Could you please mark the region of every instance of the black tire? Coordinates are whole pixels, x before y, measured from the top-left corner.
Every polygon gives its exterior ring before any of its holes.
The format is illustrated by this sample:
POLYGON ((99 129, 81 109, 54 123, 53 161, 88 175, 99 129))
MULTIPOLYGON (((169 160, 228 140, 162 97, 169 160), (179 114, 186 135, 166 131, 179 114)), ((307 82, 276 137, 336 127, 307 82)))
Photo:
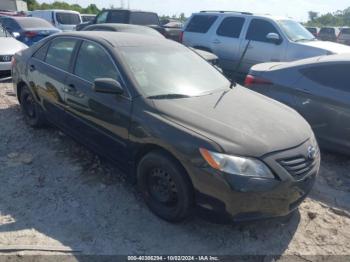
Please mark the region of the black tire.
POLYGON ((40 105, 38 105, 33 95, 27 86, 24 86, 21 91, 20 96, 20 104, 23 115, 24 113, 25 120, 28 125, 32 127, 39 128, 45 126, 46 123, 44 115, 40 105))
POLYGON ((181 165, 165 152, 158 150, 149 153, 142 158, 138 165, 137 172, 137 177, 138 187, 144 198, 146 203, 152 212, 158 216, 170 222, 181 222, 191 215, 193 208, 194 201, 192 184, 191 183, 187 173, 181 165))

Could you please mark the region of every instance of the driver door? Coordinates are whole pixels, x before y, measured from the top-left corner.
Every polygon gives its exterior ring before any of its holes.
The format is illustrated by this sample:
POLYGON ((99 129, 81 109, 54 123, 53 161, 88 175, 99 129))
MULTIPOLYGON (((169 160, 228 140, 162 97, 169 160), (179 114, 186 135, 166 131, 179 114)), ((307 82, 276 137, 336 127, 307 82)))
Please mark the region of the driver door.
POLYGON ((102 154, 121 164, 126 163, 127 159, 128 131, 131 112, 132 101, 117 67, 114 61, 106 49, 97 43, 90 41, 83 41, 77 54, 75 64, 71 74, 67 77, 64 90, 66 107, 71 134, 77 137, 83 142, 102 154), (93 88, 94 80, 98 78, 107 78, 116 80, 123 86, 124 92, 122 95, 94 92, 93 88))
POLYGON ((277 62, 282 61, 284 52, 286 48, 287 42, 283 40, 281 35, 276 28, 270 21, 262 19, 252 19, 248 28, 245 40, 241 42, 240 53, 242 54, 250 39, 250 43, 245 56, 242 63, 241 71, 248 72, 251 67, 256 64, 267 62, 277 62), (280 42, 271 42, 267 37, 268 33, 273 33, 277 34, 280 38, 280 42))

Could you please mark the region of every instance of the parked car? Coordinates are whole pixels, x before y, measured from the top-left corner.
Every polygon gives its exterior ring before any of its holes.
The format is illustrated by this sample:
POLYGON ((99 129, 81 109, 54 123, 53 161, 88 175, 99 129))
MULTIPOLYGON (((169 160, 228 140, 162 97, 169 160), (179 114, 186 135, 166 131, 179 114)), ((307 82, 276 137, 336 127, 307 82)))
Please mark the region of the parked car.
MULTIPOLYGON (((81 30, 84 31, 110 31, 117 32, 134 33, 146 35, 154 37, 162 38, 164 39, 165 37, 157 31, 152 28, 151 28, 144 26, 125 24, 121 24, 107 23, 105 24, 96 24, 90 25, 81 30)), ((218 65, 218 57, 212 53, 197 49, 192 48, 192 50, 196 52, 202 57, 210 63, 214 65, 218 65)))
POLYGON ((94 24, 116 23, 129 24, 139 25, 146 26, 153 28, 166 37, 178 41, 181 30, 180 29, 176 29, 171 28, 171 29, 164 28, 161 24, 157 13, 151 12, 133 10, 125 9, 111 9, 109 10, 104 10, 99 13, 94 20, 89 22, 80 24, 76 27, 77 31, 83 30, 87 26, 94 24), (177 35, 175 33, 176 30, 177 35))
POLYGON ((41 18, 47 21, 53 25, 57 28, 63 31, 70 31, 75 30, 75 28, 78 24, 82 23, 82 19, 80 13, 75 11, 65 10, 36 10, 31 12, 30 16, 41 18))
POLYGON ((350 28, 342 28, 340 31, 337 41, 341 44, 350 45, 350 28))
POLYGON ((59 30, 45 20, 39 18, 29 17, 0 17, 0 24, 18 40, 29 46, 37 42, 50 35, 60 32, 59 30))
POLYGON ((339 35, 340 31, 340 29, 336 27, 322 27, 320 30, 318 37, 321 40, 326 41, 337 42, 337 39, 339 35))
POLYGON ((180 221, 190 216, 196 206, 206 209, 220 218, 227 217, 230 221, 262 218, 286 215, 296 208, 309 192, 315 180, 320 164, 318 146, 310 127, 302 117, 290 108, 238 85, 233 84, 214 68, 189 49, 176 42, 137 34, 109 32, 77 32, 59 34, 48 38, 27 50, 15 55, 15 65, 12 72, 15 89, 26 121, 30 126, 39 127, 48 120, 95 151, 118 164, 129 176, 130 180, 136 182, 147 204, 156 215, 169 221, 180 221))
POLYGON ((9 76, 11 72, 11 61, 14 54, 19 51, 28 47, 24 44, 18 41, 8 32, 2 27, 0 25, 0 79, 4 76, 9 76))
POLYGON ((289 63, 267 63, 254 66, 247 77, 246 82, 246 86, 251 89, 284 103, 298 111, 310 124, 314 131, 321 146, 329 150, 350 154, 350 90, 348 84, 350 80, 349 70, 350 66, 350 55, 334 55, 307 59, 289 63))
POLYGON ((96 16, 97 15, 91 14, 81 14, 82 21, 83 23, 92 21, 96 16))
POLYGON ((319 41, 299 23, 288 18, 284 18, 267 15, 256 15, 244 12, 208 11, 204 11, 192 15, 185 26, 182 38, 182 42, 186 45, 212 52, 218 56, 220 60, 220 66, 226 71, 237 71, 245 75, 253 65, 264 62, 277 61, 292 61, 315 56, 326 55, 340 53, 350 53, 350 48, 339 44, 319 41), (247 51, 239 67, 238 65, 245 50, 247 51))
POLYGON ((307 30, 311 33, 312 33, 312 34, 316 39, 318 36, 318 34, 320 30, 320 28, 316 27, 306 27, 307 30))

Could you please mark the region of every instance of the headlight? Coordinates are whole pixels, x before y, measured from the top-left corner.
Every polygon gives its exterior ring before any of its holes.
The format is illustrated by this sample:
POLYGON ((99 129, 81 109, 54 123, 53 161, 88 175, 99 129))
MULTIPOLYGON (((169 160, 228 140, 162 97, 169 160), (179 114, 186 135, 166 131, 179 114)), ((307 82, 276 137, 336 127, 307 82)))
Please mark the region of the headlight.
POLYGON ((262 162, 256 159, 227 155, 210 151, 203 148, 200 148, 199 150, 202 156, 211 167, 213 168, 229 174, 252 177, 274 178, 274 176, 268 167, 262 162))

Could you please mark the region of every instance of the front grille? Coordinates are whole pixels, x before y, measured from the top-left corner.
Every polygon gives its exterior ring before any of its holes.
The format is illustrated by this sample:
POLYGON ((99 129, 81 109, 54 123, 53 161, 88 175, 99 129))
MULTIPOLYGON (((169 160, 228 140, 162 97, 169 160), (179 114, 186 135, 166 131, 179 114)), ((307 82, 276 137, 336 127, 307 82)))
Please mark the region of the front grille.
POLYGON ((303 178, 310 173, 310 172, 317 164, 319 157, 319 153, 318 151, 313 159, 310 159, 303 156, 297 156, 279 160, 278 162, 287 170, 289 174, 290 174, 297 180, 299 180, 303 178))
POLYGON ((11 62, 12 56, 13 55, 0 55, 0 62, 11 62))

